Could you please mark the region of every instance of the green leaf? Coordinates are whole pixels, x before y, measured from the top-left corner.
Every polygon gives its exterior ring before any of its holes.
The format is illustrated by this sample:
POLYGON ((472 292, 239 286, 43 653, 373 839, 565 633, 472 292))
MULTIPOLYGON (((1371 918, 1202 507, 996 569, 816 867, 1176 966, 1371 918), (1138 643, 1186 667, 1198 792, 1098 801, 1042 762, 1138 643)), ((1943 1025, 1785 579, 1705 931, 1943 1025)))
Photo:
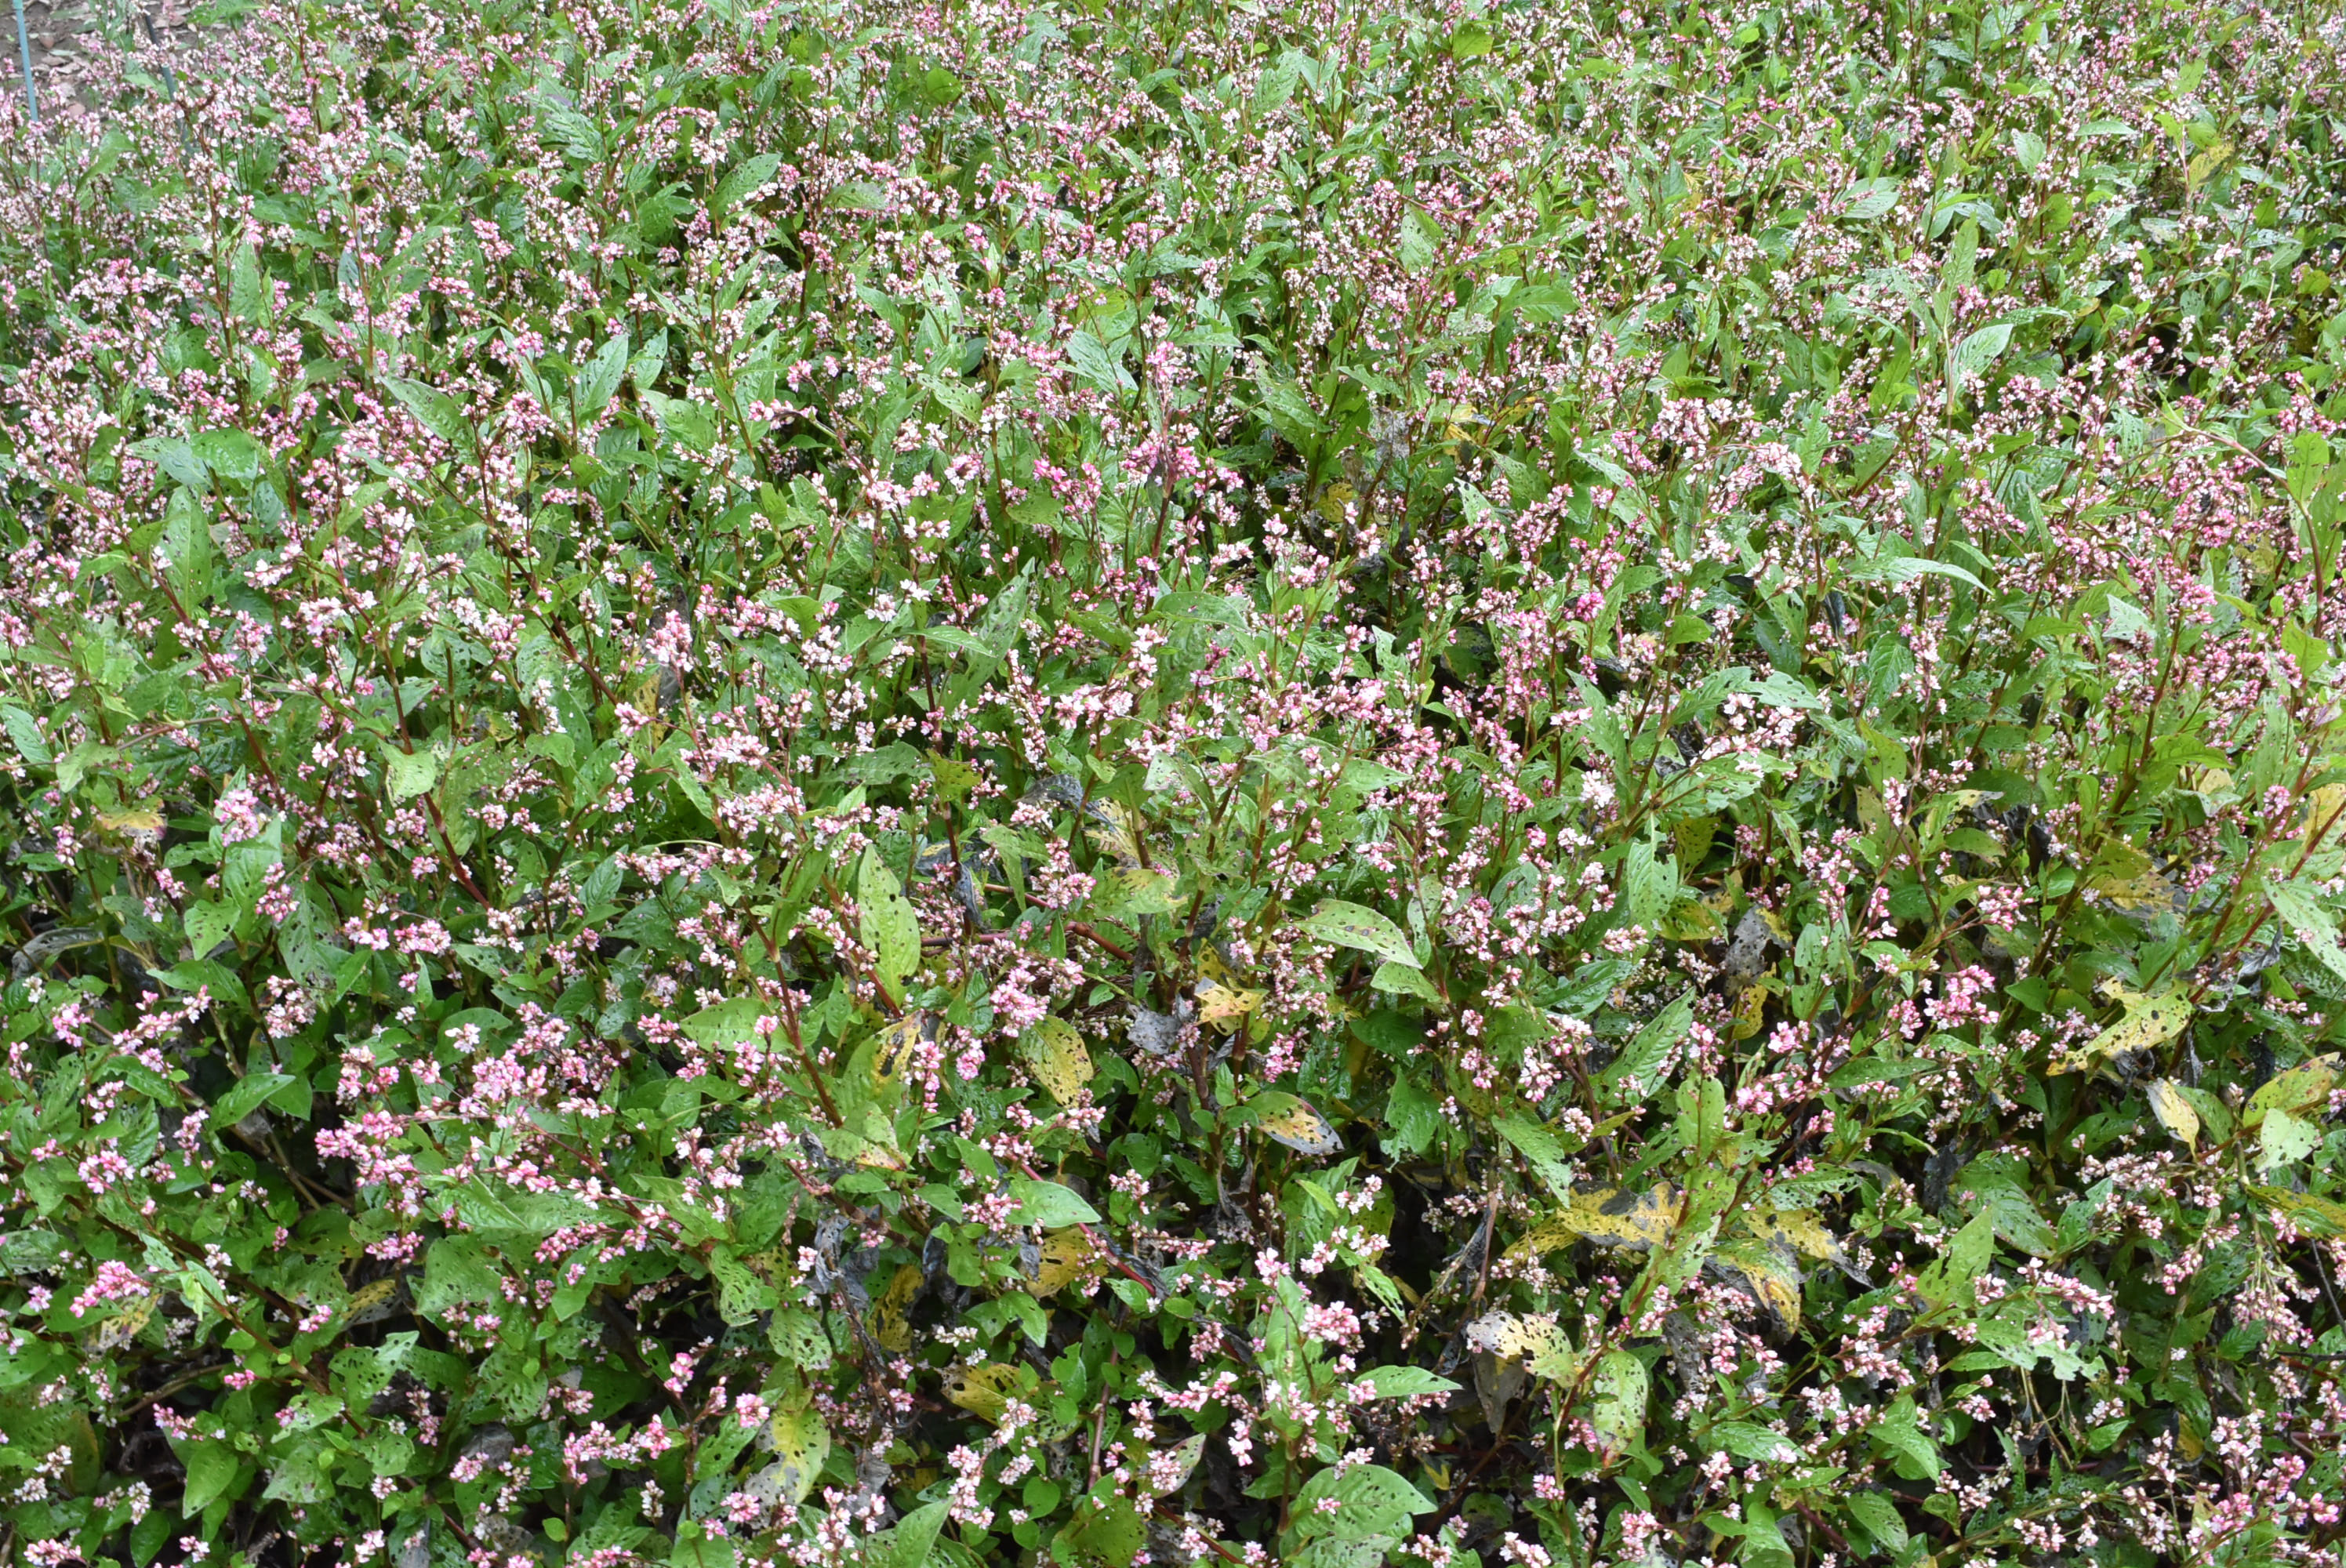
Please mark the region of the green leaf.
POLYGON ((1960 565, 1920 556, 1878 556, 1850 568, 1846 579, 1853 583, 1882 582, 1902 586, 1927 575, 1937 575, 1958 581, 1984 593, 1987 587, 1976 575, 1960 565))
POLYGON ((1008 1183, 1010 1193, 1020 1202, 1017 1223, 1053 1228, 1077 1224, 1099 1224, 1102 1217, 1073 1189, 1053 1182, 1015 1176, 1008 1183))
POLYGON ((230 268, 230 312, 238 319, 253 325, 265 324, 270 295, 254 246, 248 241, 237 245, 232 254, 230 268))
POLYGON ((685 1019, 682 1026, 688 1037, 701 1044, 725 1046, 744 1044, 757 1039, 757 1020, 775 1013, 773 1005, 755 996, 734 998, 700 1010, 685 1019))
POLYGON ((1649 1377, 1644 1363, 1626 1349, 1610 1349, 1599 1359, 1588 1390, 1593 1397, 1588 1418, 1609 1452, 1619 1453, 1635 1445, 1643 1431, 1649 1392, 1649 1377))
POLYGON ((192 1518, 200 1513, 215 1499, 224 1495, 238 1475, 240 1464, 237 1452, 222 1441, 190 1441, 178 1449, 187 1473, 181 1506, 183 1517, 192 1518))
POLYGON ((1332 1467, 1316 1471, 1297 1495, 1293 1514, 1300 1522, 1299 1532, 1306 1535, 1331 1535, 1337 1539, 1355 1541, 1404 1532, 1413 1515, 1433 1512, 1437 1506, 1403 1476, 1386 1467, 1365 1463, 1340 1471, 1332 1467), (1324 1499, 1334 1501, 1333 1511, 1320 1506, 1324 1499))
POLYGON ((617 392, 629 366, 630 334, 623 330, 605 342, 579 376, 574 390, 578 418, 590 422, 600 416, 617 392))
POLYGON ((892 1528, 864 1538, 865 1561, 876 1568, 922 1568, 928 1561, 949 1512, 950 1504, 943 1500, 924 1505, 904 1515, 892 1528))
POLYGON ((27 764, 45 767, 51 762, 53 755, 33 716, 23 708, 12 704, 0 705, 0 722, 4 722, 10 739, 20 756, 27 764))
POLYGON ((238 429, 207 430, 193 439, 193 453, 216 473, 247 484, 258 478, 267 453, 264 447, 251 435, 238 429))
POLYGON ((383 753, 387 795, 394 805, 423 795, 431 789, 438 779, 440 769, 438 756, 427 749, 405 751, 387 748, 383 753))
POLYGON ((1436 1375, 1428 1369, 1415 1366, 1382 1366, 1361 1374, 1357 1380, 1369 1383, 1378 1400, 1442 1394, 1454 1391, 1461 1386, 1436 1375))
POLYGON ((1412 207, 1403 215, 1397 244, 1397 254, 1405 270, 1414 274, 1422 274, 1431 270, 1437 257, 1441 235, 1433 221, 1421 209, 1412 207))
POLYGON ((450 394, 412 379, 390 378, 383 383, 398 402, 429 432, 454 448, 461 457, 469 458, 473 449, 473 432, 462 403, 450 394))
POLYGON ((772 178, 780 166, 782 157, 778 153, 765 153, 752 157, 728 172, 719 182, 710 205, 711 217, 721 217, 733 207, 772 178))
POLYGON ((2276 1106, 2267 1110, 2260 1123, 2258 1166, 2259 1174, 2269 1174, 2282 1166, 2308 1157, 2321 1146, 2323 1138, 2320 1127, 2276 1106))
POLYGON ((1943 1304, 1953 1301, 1986 1266, 1993 1255, 1997 1222, 1993 1209, 1985 1207, 1951 1237, 1945 1256, 1923 1269, 1916 1284, 1925 1298, 1943 1304))
POLYGON ((2308 952, 2340 979, 2346 979, 2346 949, 2341 949, 2336 921, 2304 881, 2296 881, 2269 884, 2267 891, 2277 914, 2308 952))
POLYGON ((1313 937, 1338 946, 1366 952, 1395 964, 1413 969, 1422 968, 1404 932, 1391 919, 1361 905, 1335 900, 1322 901, 1300 924, 1313 937))
POLYGON ((561 1230, 594 1221, 600 1213, 595 1205, 568 1194, 557 1192, 530 1192, 515 1188, 492 1187, 477 1181, 456 1193, 456 1214, 468 1228, 487 1237, 513 1236, 541 1239, 561 1230))
POLYGON ((892 993, 902 996, 904 980, 918 969, 922 939, 915 910, 902 895, 901 883, 874 850, 864 855, 858 879, 858 903, 861 941, 872 951, 882 983, 892 993))
POLYGON ((1147 1542, 1146 1528, 1132 1502, 1121 1495, 1111 1495, 1105 1500, 1087 1498, 1076 1511, 1072 1520, 1051 1540, 1052 1554, 1063 1568, 1131 1568, 1147 1542))
POLYGON ((1971 332, 1953 350, 1948 360, 1948 378, 1952 388, 1957 389, 1979 378, 1994 360, 2001 355, 2010 341, 2014 327, 2008 322, 1996 322, 1971 332))
POLYGON ((1665 1054, 1686 1036, 1693 1023, 1693 993, 1690 990, 1673 1000, 1639 1029, 1629 1044, 1598 1075, 1598 1081, 1610 1087, 1636 1078, 1649 1091, 1659 1086, 1656 1074, 1665 1054))
POLYGON ((1785 1463, 1797 1461, 1800 1451, 1798 1446, 1784 1435, 1753 1422, 1730 1420, 1721 1422, 1710 1429, 1710 1436, 1728 1451, 1747 1461, 1785 1463))
POLYGON ((1847 1494, 1846 1506, 1849 1513, 1876 1545, 1893 1556, 1902 1554, 1910 1538, 1910 1533, 1895 1505, 1889 1498, 1879 1492, 1861 1491, 1847 1494))
POLYGON ((1495 1118, 1492 1125, 1527 1160, 1554 1196, 1568 1205, 1574 1201, 1573 1176, 1566 1159, 1568 1152, 1554 1130, 1524 1117, 1509 1115, 1495 1118))
POLYGON ((487 1303, 501 1298, 501 1278, 487 1262, 478 1242, 465 1237, 451 1237, 434 1241, 426 1252, 423 1279, 415 1295, 415 1310, 427 1318, 437 1316, 450 1307, 466 1303, 487 1303))
POLYGON ((195 958, 201 959, 211 953, 221 942, 230 938, 238 911, 216 902, 199 900, 190 903, 183 915, 183 929, 190 952, 195 958))
POLYGON ((1842 216, 1852 220, 1865 221, 1885 215, 1895 207, 1901 191, 1900 182, 1894 178, 1886 176, 1855 181, 1844 190, 1842 216))
POLYGON ((222 1095, 212 1108, 212 1125, 224 1131, 239 1123, 295 1081, 292 1074, 280 1072, 262 1072, 247 1075, 222 1095))
POLYGON ((1901 1474, 1912 1480, 1935 1480, 1941 1471, 1943 1462, 1935 1443, 1922 1431, 1912 1395, 1901 1395, 1882 1420, 1870 1429, 1871 1436, 1895 1460, 1901 1474))
POLYGON ((1407 965, 1389 960, 1380 963, 1371 979, 1372 988, 1387 994, 1413 995, 1430 1003, 1440 1003, 1441 996, 1432 983, 1415 964, 1407 965))
POLYGON ((1477 20, 1470 20, 1460 24, 1453 32, 1448 47, 1454 59, 1468 59, 1491 55, 1494 46, 1493 35, 1487 24, 1477 20))

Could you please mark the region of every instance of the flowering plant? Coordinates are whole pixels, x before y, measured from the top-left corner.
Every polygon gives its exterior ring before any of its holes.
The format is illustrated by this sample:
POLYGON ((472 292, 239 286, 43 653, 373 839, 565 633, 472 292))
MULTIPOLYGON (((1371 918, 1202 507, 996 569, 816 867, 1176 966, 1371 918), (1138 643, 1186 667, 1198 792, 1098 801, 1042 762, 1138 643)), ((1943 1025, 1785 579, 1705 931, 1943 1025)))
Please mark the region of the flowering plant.
POLYGON ((2341 728, 2346 27, 2334 6, 1803 2, 1739 15, 1536 4, 652 4, 308 0, 257 9, 189 55, 101 59, 84 97, 0 122, 0 797, 8 810, 0 1180, 0 1552, 27 1563, 1133 1564, 2236 1563, 2326 1559, 2343 1541, 2346 736, 2341 728))

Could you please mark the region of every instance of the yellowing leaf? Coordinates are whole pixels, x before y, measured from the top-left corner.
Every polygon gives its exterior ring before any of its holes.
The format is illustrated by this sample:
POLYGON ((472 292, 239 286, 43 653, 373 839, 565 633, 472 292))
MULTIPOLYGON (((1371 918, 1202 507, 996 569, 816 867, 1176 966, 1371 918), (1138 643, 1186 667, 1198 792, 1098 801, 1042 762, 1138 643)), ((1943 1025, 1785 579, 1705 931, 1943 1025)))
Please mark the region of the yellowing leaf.
POLYGON ((1049 1296, 1086 1276, 1096 1272, 1101 1261, 1097 1246, 1080 1227, 1071 1227, 1048 1232, 1041 1242, 1039 1268, 1025 1284, 1026 1290, 1038 1297, 1049 1296))
POLYGON ((1501 1311, 1487 1314, 1468 1325, 1465 1333, 1468 1348, 1505 1359, 1521 1360, 1534 1375, 1559 1382, 1576 1375, 1580 1359, 1570 1338, 1551 1315, 1521 1316, 1501 1311))
POLYGON ((1801 1318, 1801 1276, 1793 1248, 1755 1237, 1743 1237, 1719 1247, 1709 1260, 1715 1270, 1744 1288, 1757 1304, 1789 1329, 1797 1329, 1801 1318))
POLYGON ((2298 827, 2297 836, 2307 840, 2310 848, 2336 847, 2346 840, 2346 784, 2329 784, 2310 791, 2305 800, 2303 816, 2298 827), (2320 835, 2318 845, 2314 841, 2316 834, 2320 835))
POLYGON ((883 1292, 873 1301, 866 1321, 875 1341, 887 1349, 900 1354, 911 1349, 912 1332, 908 1319, 909 1309, 921 1287, 923 1276, 919 1267, 909 1263, 899 1266, 883 1292))
POLYGON ((1507 1255, 1511 1259, 1536 1256, 1567 1247, 1581 1238, 1581 1232, 1568 1222, 1551 1217, 1537 1224, 1510 1247, 1507 1255))
POLYGON ((376 1313, 397 1297, 403 1288, 401 1278, 393 1276, 369 1283, 352 1293, 344 1308, 344 1321, 355 1324, 371 1321, 369 1315, 376 1313))
POLYGON ((1639 1194, 1611 1187, 1597 1187, 1576 1194, 1566 1208, 1550 1215, 1545 1224, 1570 1230, 1597 1245, 1637 1250, 1648 1250, 1667 1245, 1683 1213, 1683 1196, 1667 1183, 1639 1194))
POLYGON ((2332 1090, 2339 1084, 2346 1057, 2333 1053, 2314 1058, 2275 1075, 2251 1095, 2242 1117, 2243 1125, 2255 1127, 2270 1110, 2320 1114, 2325 1107, 2332 1090))
POLYGON ((2154 871, 2147 870, 2129 877, 2106 876, 2096 878, 2089 886, 2109 902, 2127 913, 2149 916, 2174 910, 2178 889, 2154 871))
POLYGON ((1341 524, 1344 522, 1346 505, 1356 499, 1357 493, 1352 485, 1340 482, 1327 487, 1322 493, 1318 503, 1318 510, 1321 517, 1331 524, 1341 524))
POLYGON ((879 1033, 877 1048, 871 1063, 874 1088, 880 1088, 898 1079, 907 1065, 914 1047, 923 1042, 935 1040, 939 1023, 934 1015, 917 1010, 888 1023, 879 1033))
POLYGON ((1730 1029, 1730 1037, 1739 1042, 1750 1038, 1760 1031, 1764 1023, 1765 1010, 1772 993, 1764 983, 1747 985, 1739 997, 1730 1029))
POLYGON ((1121 868, 1137 868, 1143 861, 1142 847, 1143 825, 1140 818, 1127 807, 1110 802, 1098 806, 1106 825, 1087 830, 1087 834, 1096 850, 1114 859, 1121 868))
POLYGON ((763 1502, 795 1504, 804 1500, 820 1474, 831 1450, 831 1437, 820 1416, 811 1409, 782 1411, 773 1419, 768 1433, 777 1457, 774 1461, 752 1476, 746 1490, 763 1502))
POLYGON ((2153 997, 2117 987, 2111 987, 2127 1010, 2124 1016, 2070 1054, 2054 1059, 2046 1070, 2054 1074, 2087 1070, 2117 1056, 2154 1049, 2180 1033, 2192 1019, 2192 1009, 2184 993, 2173 987, 2153 997))
POLYGON ((1019 1041, 1018 1054, 1037 1082, 1062 1105, 1076 1105, 1096 1072, 1095 1065, 1080 1033, 1066 1020, 1048 1016, 1028 1030, 1019 1041))
POLYGON ((2185 182, 2188 189, 2196 190, 2224 166, 2234 151, 2234 143, 2228 139, 2218 141, 2190 159, 2185 170, 2185 182))
POLYGON ((1341 1152, 1342 1145, 1331 1125, 1312 1105, 1298 1096, 1276 1090, 1260 1093, 1250 1104, 1258 1113, 1253 1125, 1276 1142, 1311 1156, 1326 1156, 1341 1152))
POLYGON ((2259 1186, 2249 1190, 2275 1212, 2287 1217, 2300 1231, 2311 1236, 2331 1238, 2346 1237, 2346 1206, 2313 1194, 2293 1192, 2287 1189, 2259 1186))
POLYGON ((2148 1094, 2150 1106, 2162 1126, 2194 1152, 2200 1126, 2197 1112, 2172 1080, 2160 1078, 2151 1085, 2148 1094))
POLYGON ((1104 902, 1123 916, 1174 913, 1175 878, 1162 871, 1127 865, 1107 871, 1101 879, 1104 902))
POLYGON ((1195 990, 1201 1022, 1229 1033, 1238 1027, 1248 1015, 1259 1008, 1267 993, 1261 990, 1241 989, 1201 978, 1195 990))
POLYGON ((150 809, 135 809, 115 813, 101 813, 98 818, 100 825, 108 830, 136 833, 158 832, 164 826, 164 819, 159 812, 150 809))
POLYGON ((1009 1391, 1018 1385, 1017 1369, 1005 1365, 991 1365, 951 1370, 946 1374, 943 1390, 948 1400, 991 1423, 998 1421, 1008 1405, 1009 1391))
POLYGON ((2205 798, 2212 804, 2228 799, 2235 794, 2235 781, 2232 775, 2225 769, 2210 766, 2194 766, 2182 769, 2178 779, 2184 788, 2205 798))
POLYGON ((1649 1396, 1649 1375, 1642 1361, 1626 1349, 1609 1349, 1599 1360, 1589 1388, 1594 1397, 1588 1417, 1607 1455, 1617 1455, 1634 1444, 1642 1431, 1649 1396))
POLYGON ((93 1337, 94 1348, 101 1351, 113 1350, 131 1341, 147 1327, 156 1312, 156 1298, 150 1295, 138 1299, 121 1313, 101 1324, 93 1337))
POLYGON ((1849 1257, 1841 1241, 1831 1233, 1814 1209, 1792 1210, 1752 1211, 1745 1218, 1746 1228, 1757 1238, 1789 1248, 1800 1257, 1845 1266, 1849 1257))

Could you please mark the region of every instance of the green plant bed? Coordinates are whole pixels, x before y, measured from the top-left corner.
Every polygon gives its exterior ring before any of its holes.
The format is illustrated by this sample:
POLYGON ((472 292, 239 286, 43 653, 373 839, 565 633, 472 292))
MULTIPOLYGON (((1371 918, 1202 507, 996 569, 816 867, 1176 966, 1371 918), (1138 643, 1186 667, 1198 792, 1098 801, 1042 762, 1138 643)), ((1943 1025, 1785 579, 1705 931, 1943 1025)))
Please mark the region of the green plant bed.
POLYGON ((28 1564, 1017 1564, 2200 1565, 2327 1561, 2341 1550, 2346 795, 2341 702, 2346 23, 2328 5, 1631 7, 672 5, 398 3, 254 10, 197 55, 125 56, 31 127, 0 108, 0 1559, 28 1564))

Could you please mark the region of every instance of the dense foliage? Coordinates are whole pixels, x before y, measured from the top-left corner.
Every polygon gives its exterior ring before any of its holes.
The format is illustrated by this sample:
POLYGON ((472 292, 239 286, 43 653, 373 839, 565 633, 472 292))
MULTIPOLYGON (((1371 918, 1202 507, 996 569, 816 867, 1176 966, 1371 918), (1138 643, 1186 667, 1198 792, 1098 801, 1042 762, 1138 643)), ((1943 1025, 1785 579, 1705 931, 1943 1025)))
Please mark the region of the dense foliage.
POLYGON ((85 102, 0 124, 0 449, 7 1066, 0 1103, 0 1554, 25 1563, 994 1563, 2124 1564, 2327 1560, 2345 1540, 2344 875, 2346 25, 2335 5, 2074 0, 1588 9, 1561 0, 1229 4, 305 2, 253 14, 201 56, 126 56, 85 102))

